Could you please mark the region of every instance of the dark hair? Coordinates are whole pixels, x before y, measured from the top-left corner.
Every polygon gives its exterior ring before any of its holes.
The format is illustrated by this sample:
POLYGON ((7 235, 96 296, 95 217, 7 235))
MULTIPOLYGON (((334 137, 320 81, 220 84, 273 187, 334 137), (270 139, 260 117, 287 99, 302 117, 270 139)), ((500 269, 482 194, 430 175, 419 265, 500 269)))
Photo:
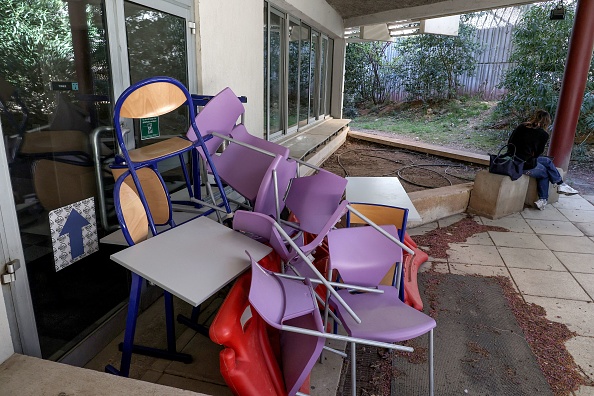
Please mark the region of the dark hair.
POLYGON ((536 110, 529 120, 523 124, 531 128, 541 128, 545 130, 550 126, 552 122, 550 114, 544 110, 536 110))

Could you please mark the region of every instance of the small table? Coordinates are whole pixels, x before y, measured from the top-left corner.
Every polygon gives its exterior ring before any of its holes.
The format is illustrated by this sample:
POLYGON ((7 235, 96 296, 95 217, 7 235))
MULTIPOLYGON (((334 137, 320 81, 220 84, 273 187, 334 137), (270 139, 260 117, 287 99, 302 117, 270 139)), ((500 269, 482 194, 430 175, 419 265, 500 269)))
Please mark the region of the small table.
POLYGON ((271 252, 271 248, 253 240, 246 236, 205 217, 201 217, 171 229, 138 244, 111 255, 111 259, 132 272, 132 280, 120 371, 111 366, 106 367, 106 371, 128 377, 132 352, 187 362, 189 355, 176 353, 171 295, 177 296, 195 307, 199 305, 250 267, 250 262, 245 252, 249 252, 254 260, 259 261, 271 252), (133 345, 134 334, 139 306, 141 286, 143 278, 165 289, 168 345, 167 351, 133 345))
POLYGON ((405 208, 409 209, 408 217, 408 221, 414 222, 418 222, 422 221, 421 217, 412 203, 409 197, 397 177, 347 177, 348 183, 346 189, 346 199, 351 202, 356 203, 361 203, 380 204, 405 208))

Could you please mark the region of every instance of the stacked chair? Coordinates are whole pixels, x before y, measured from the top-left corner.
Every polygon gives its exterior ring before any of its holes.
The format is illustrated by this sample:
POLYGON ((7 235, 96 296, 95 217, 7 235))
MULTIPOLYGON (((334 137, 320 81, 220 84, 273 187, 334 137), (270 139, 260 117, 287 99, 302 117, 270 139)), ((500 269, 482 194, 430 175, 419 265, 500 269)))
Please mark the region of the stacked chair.
MULTIPOLYGON (((184 154, 191 153, 195 164, 202 160, 204 173, 210 172, 220 192, 227 213, 232 213, 223 188, 223 182, 244 197, 250 211, 238 210, 233 217, 233 228, 270 245, 282 260, 282 266, 273 272, 252 261, 252 271, 241 278, 233 288, 210 328, 211 339, 227 347, 221 353, 221 371, 232 391, 239 395, 300 395, 312 367, 321 354, 326 339, 342 340, 351 344, 352 391, 356 395, 356 343, 410 352, 414 348, 395 344, 428 334, 429 342, 429 391, 433 395, 433 330, 437 324, 432 318, 404 304, 402 300, 402 249, 406 250, 414 259, 414 252, 403 243, 407 213, 406 209, 392 208, 395 216, 386 218, 387 208, 351 204, 343 199, 347 180, 291 157, 287 148, 249 134, 243 123, 236 124, 245 111, 240 99, 228 88, 220 92, 195 116, 191 96, 179 82, 165 77, 157 77, 137 83, 124 92, 116 104, 114 122, 126 170, 116 184, 116 191, 129 190, 141 201, 154 234, 155 223, 173 225, 169 201, 169 212, 157 217, 155 208, 162 206, 146 199, 145 185, 162 183, 162 178, 154 178, 151 172, 157 173, 156 162, 178 156, 185 171, 184 154), (120 117, 137 118, 161 115, 187 104, 192 122, 185 138, 177 137, 135 150, 127 151, 120 129, 120 117), (343 327, 347 335, 327 331, 329 318, 343 327), (312 176, 299 177, 298 165, 311 166, 316 171, 312 176), (280 349, 270 342, 269 334, 280 333, 280 349), (312 257, 320 256, 321 251, 325 257, 322 266, 313 264, 312 257), (349 227, 337 228, 338 223, 349 227), (245 315, 252 317, 245 323, 245 315)), ((190 177, 185 173, 190 197, 198 203, 201 174, 194 167, 192 191, 190 177)), ((119 222, 125 227, 133 221, 122 217, 119 222)), ((210 191, 213 209, 220 209, 210 191)), ((136 238, 127 241, 135 244, 136 238)))
MULTIPOLYGON (((223 202, 224 212, 231 215, 231 209, 220 178, 212 161, 209 148, 218 147, 216 139, 212 135, 208 136, 211 141, 208 145, 199 130, 198 123, 205 130, 232 130, 243 108, 240 102, 240 107, 228 107, 224 95, 216 95, 195 118, 192 97, 185 87, 177 80, 167 77, 153 77, 141 81, 131 86, 122 93, 116 103, 114 111, 114 125, 121 158, 118 165, 125 168, 129 171, 148 218, 150 228, 153 234, 157 233, 152 213, 138 175, 139 170, 147 167, 157 171, 157 163, 172 158, 179 158, 190 198, 194 198, 194 193, 196 186, 196 175, 194 175, 194 190, 188 172, 184 157, 195 149, 200 149, 206 162, 211 169, 223 202), (124 136, 122 118, 137 119, 160 116, 172 112, 182 106, 186 106, 190 117, 190 128, 194 133, 194 140, 175 136, 144 147, 128 150, 124 136)), ((208 206, 219 213, 220 209, 217 205, 211 192, 212 205, 201 200, 199 204, 208 206)))

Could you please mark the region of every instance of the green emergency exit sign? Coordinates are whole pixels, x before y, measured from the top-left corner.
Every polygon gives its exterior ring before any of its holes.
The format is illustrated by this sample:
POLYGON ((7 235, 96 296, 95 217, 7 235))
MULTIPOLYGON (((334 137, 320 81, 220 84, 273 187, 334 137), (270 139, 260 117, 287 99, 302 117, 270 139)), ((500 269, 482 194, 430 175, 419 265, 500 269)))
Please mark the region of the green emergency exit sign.
POLYGON ((160 136, 159 125, 159 117, 150 117, 148 118, 141 118, 140 121, 141 140, 144 140, 158 137, 160 136))

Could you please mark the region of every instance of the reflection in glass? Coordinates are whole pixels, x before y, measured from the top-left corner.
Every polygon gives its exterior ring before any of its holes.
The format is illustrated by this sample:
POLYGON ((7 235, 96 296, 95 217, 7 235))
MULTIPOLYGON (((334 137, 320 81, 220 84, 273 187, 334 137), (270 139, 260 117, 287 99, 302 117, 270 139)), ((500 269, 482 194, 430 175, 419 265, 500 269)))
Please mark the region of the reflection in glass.
POLYGON ((270 75, 269 79, 270 89, 269 112, 269 132, 271 136, 275 133, 282 130, 282 101, 283 72, 282 63, 282 33, 284 26, 284 19, 274 13, 270 13, 270 49, 269 53, 270 69, 270 75))
POLYGON ((268 139, 268 115, 267 111, 268 107, 267 105, 268 97, 268 73, 267 71, 268 65, 268 14, 267 4, 265 1, 264 6, 264 24, 263 28, 264 34, 264 63, 263 68, 264 80, 264 98, 263 102, 264 110, 263 108, 265 138, 268 139))
POLYGON ((310 29, 307 25, 302 25, 301 28, 300 71, 300 91, 299 126, 307 125, 308 121, 309 103, 310 69, 310 50, 311 52, 310 43, 311 45, 310 36, 310 29))
POLYGON ((321 43, 320 54, 320 64, 321 62, 320 70, 320 74, 319 85, 320 83, 319 92, 319 116, 322 117, 326 113, 325 108, 326 101, 325 100, 325 84, 326 80, 327 58, 327 38, 322 37, 321 43))
POLYGON ((289 48, 288 71, 288 127, 290 128, 296 125, 298 121, 299 84, 299 63, 300 59, 299 55, 300 39, 300 24, 291 20, 289 24, 289 38, 288 42, 289 48))
POLYGON ((310 71, 310 82, 309 89, 310 101, 309 118, 317 118, 318 113, 317 108, 318 102, 318 98, 316 94, 316 86, 318 83, 318 73, 315 72, 319 66, 319 44, 319 33, 315 31, 312 31, 311 40, 311 53, 310 62, 311 66, 310 71))
MULTIPOLYGON (((0 5, 0 113, 5 144, 8 150, 9 170, 38 335, 43 358, 57 359, 102 324, 103 320, 125 303, 128 292, 127 275, 125 269, 108 259, 113 250, 101 246, 99 252, 88 255, 56 273, 49 219, 50 211, 97 195, 89 135, 94 128, 110 124, 112 96, 105 24, 104 5, 102 1, 60 1, 24 2, 20 0, 3 0, 0 5)), ((103 153, 108 157, 114 144, 109 138, 102 142, 103 153)), ((99 238, 105 231, 98 229, 99 238)))
POLYGON ((331 107, 330 109, 331 101, 331 91, 333 71, 333 63, 334 43, 334 39, 328 39, 327 62, 326 82, 325 87, 326 87, 325 91, 326 95, 325 110, 326 115, 331 113, 331 107))
MULTIPOLYGON (((128 48, 130 75, 130 82, 133 84, 145 78, 163 75, 177 79, 188 88, 186 44, 186 24, 185 19, 130 2, 124 2, 124 8, 128 48)), ((188 117, 186 108, 182 107, 177 112, 160 117, 159 126, 161 136, 179 135, 186 132, 188 125, 188 117)))

